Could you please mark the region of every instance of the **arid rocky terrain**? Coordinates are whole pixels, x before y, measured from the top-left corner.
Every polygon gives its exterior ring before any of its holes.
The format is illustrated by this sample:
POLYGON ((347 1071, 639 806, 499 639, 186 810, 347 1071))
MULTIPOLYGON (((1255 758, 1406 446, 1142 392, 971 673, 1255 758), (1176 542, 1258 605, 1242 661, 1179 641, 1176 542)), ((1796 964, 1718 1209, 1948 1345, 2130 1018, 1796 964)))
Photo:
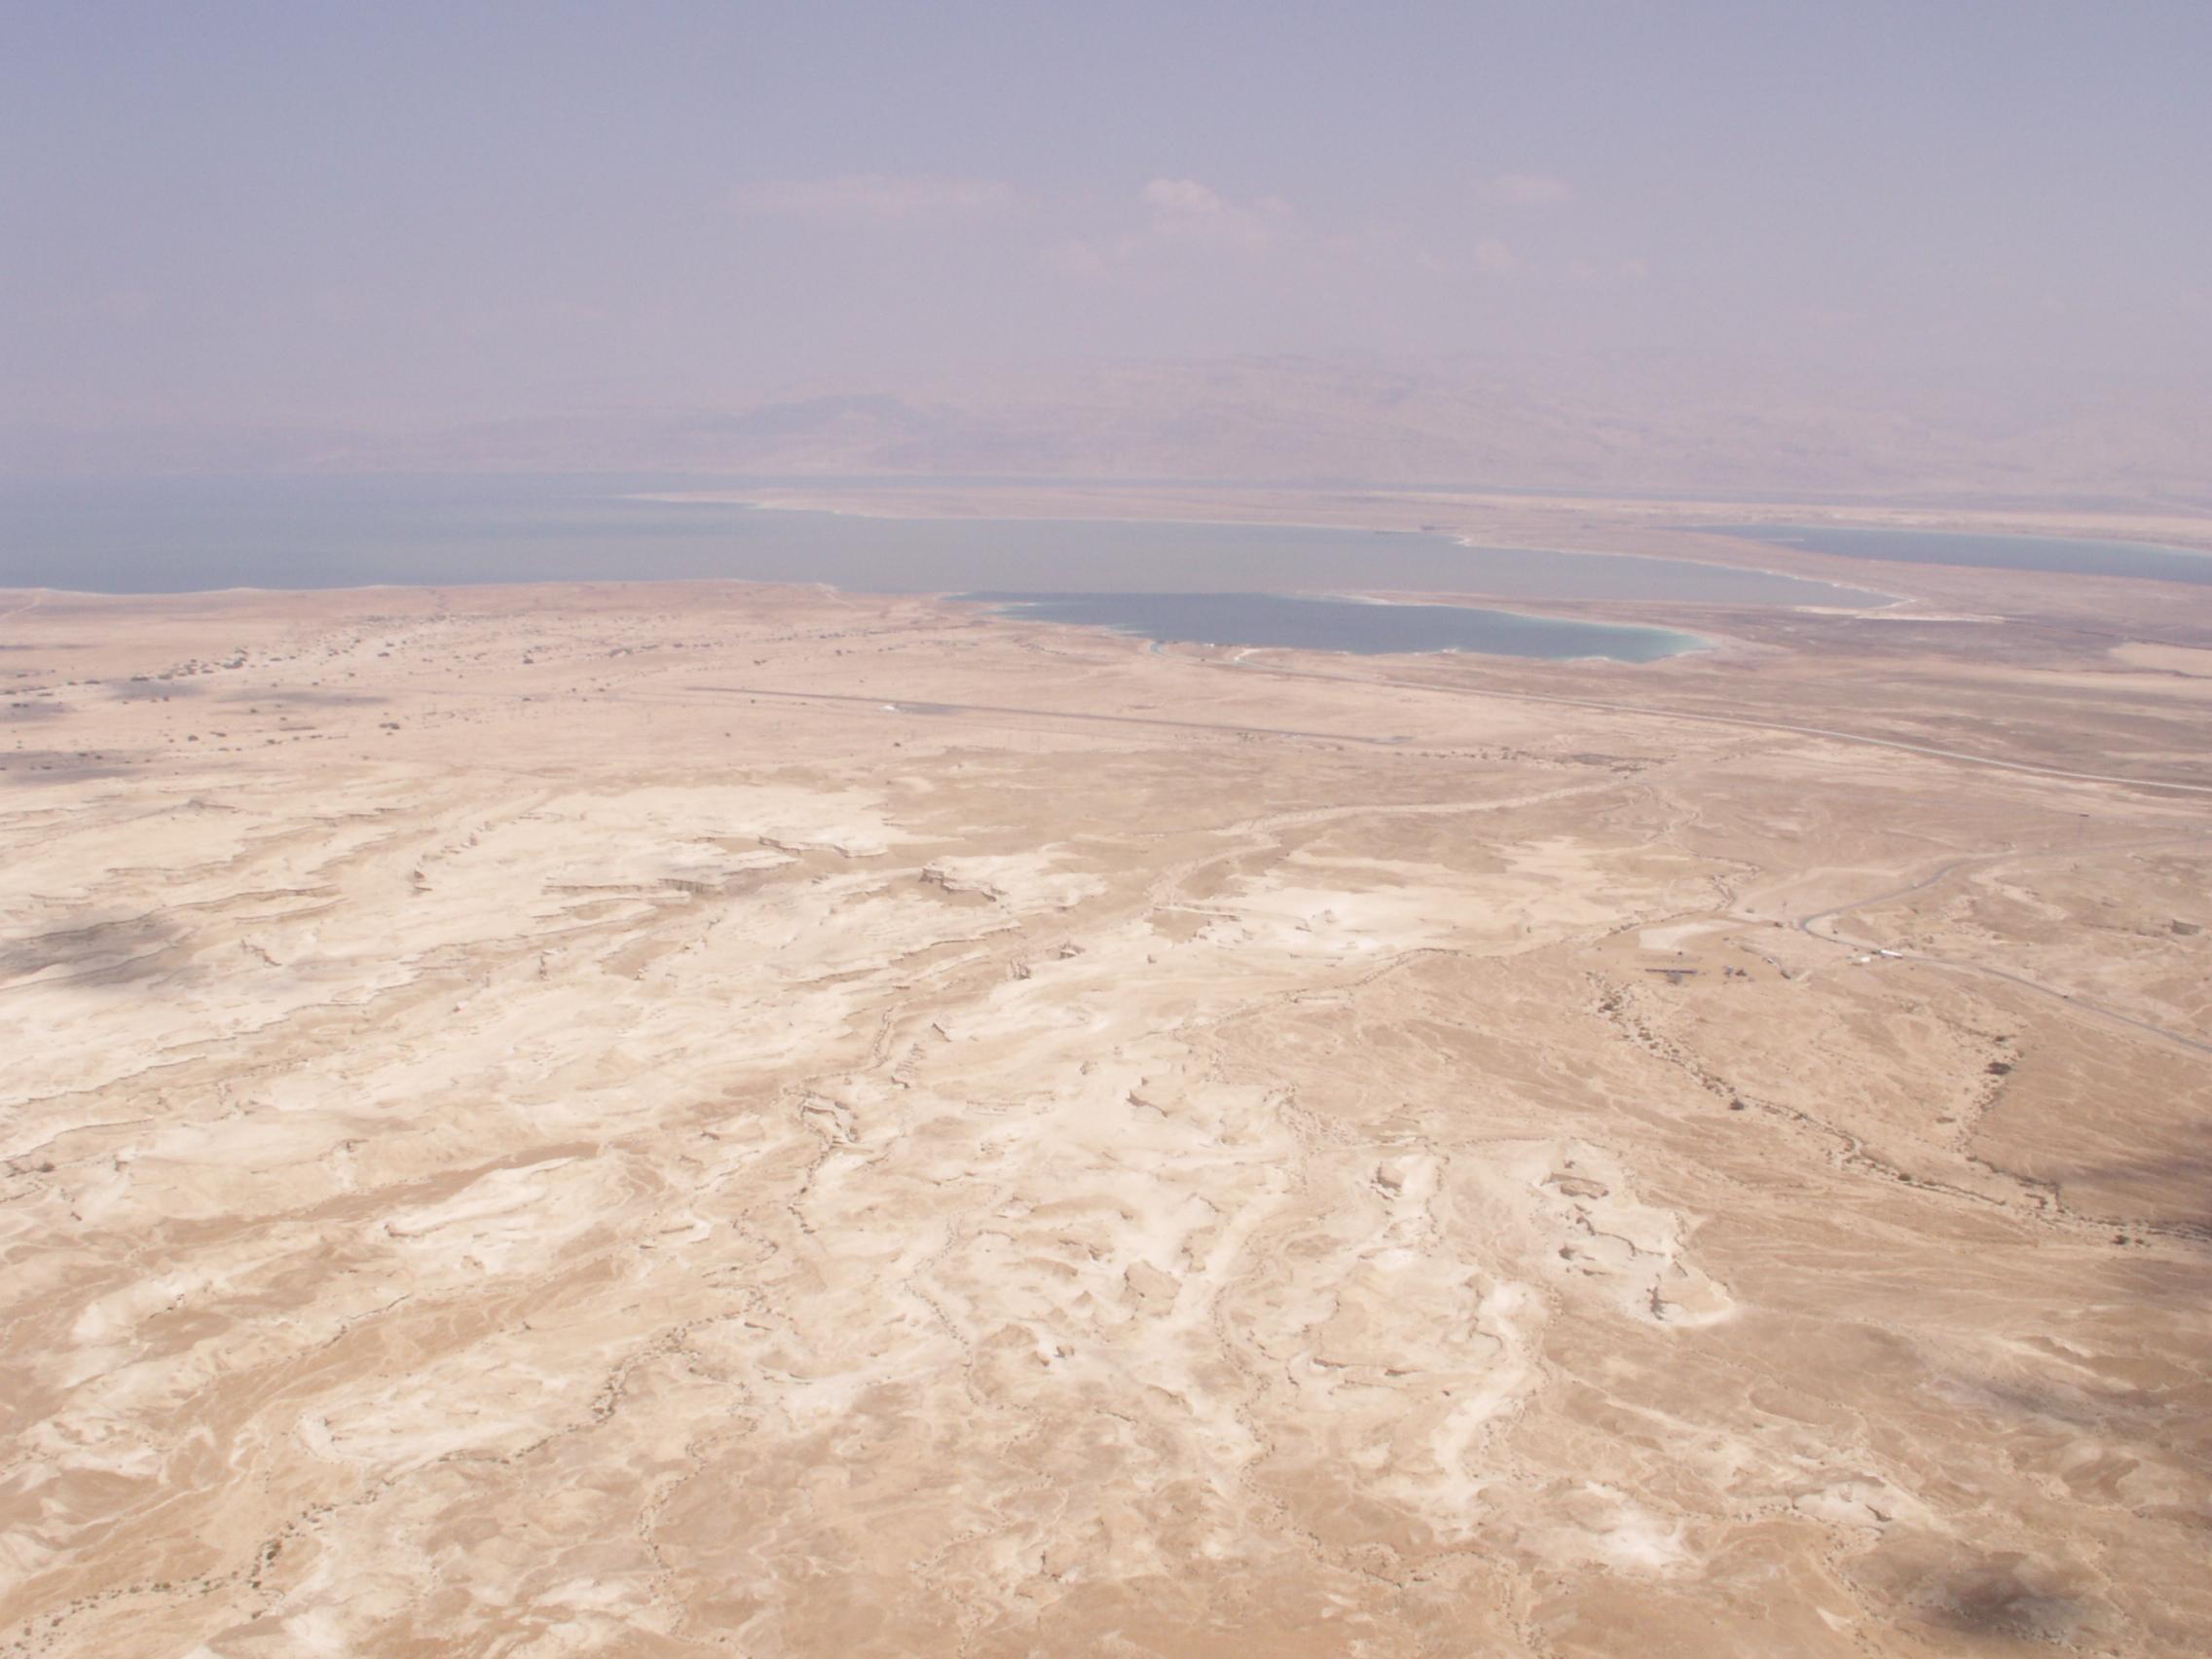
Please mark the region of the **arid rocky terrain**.
MULTIPOLYGON (((1909 601, 1882 615, 1636 607, 1717 644, 1654 666, 1220 652, 992 618, 944 601, 721 584, 239 593, 152 600, 0 595, 0 1654, 28 1655, 1638 1655, 2202 1654, 2212 1626, 2212 590, 1815 560, 1909 601)), ((1643 535, 1625 509, 1401 498, 1331 509, 1574 545, 1643 535)))

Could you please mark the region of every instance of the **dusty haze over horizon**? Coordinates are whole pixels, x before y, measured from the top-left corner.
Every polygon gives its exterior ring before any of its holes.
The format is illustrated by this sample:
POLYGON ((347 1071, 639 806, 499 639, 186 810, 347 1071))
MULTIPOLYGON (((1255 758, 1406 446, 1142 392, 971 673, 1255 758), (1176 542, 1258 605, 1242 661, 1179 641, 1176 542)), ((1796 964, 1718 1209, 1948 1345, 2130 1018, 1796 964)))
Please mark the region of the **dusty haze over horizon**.
POLYGON ((269 6, 13 8, 0 20, 0 131, 18 166, 0 189, 0 472, 587 466, 1422 480, 1602 487, 2064 492, 2199 498, 2212 489, 2212 230, 2185 183, 2212 129, 2194 84, 2212 49, 2212 15, 2199 5, 1860 7, 1828 14, 1701 3, 1392 9, 1126 6, 1097 17, 970 6, 942 15, 849 7, 312 11, 269 6))

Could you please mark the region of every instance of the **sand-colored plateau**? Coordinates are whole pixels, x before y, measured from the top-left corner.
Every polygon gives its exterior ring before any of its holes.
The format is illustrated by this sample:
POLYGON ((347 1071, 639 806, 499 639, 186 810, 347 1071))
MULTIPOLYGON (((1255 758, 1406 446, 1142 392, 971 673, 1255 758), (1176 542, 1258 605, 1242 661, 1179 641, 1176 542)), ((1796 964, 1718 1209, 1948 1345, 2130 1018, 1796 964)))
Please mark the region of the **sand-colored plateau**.
POLYGON ((2212 1640, 2212 748, 2206 745, 2207 590, 1887 567, 1852 573, 1905 600, 1879 628, 1851 613, 1629 607, 1718 644, 1653 666, 1219 652, 989 617, 946 602, 714 584, 0 600, 0 1652, 12 1655, 1537 1655, 2202 1654, 2212 1640))

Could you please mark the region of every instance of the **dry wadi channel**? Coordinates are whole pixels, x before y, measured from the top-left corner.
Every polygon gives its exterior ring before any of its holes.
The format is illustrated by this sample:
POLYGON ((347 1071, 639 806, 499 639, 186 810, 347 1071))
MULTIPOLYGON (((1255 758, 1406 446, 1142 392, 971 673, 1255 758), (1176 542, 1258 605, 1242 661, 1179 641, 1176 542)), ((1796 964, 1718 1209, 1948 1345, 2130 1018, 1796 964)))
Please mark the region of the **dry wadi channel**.
POLYGON ((707 584, 10 601, 0 670, 0 1652, 17 1655, 1923 1655, 2041 1651, 2186 1656, 2212 1647, 2212 763, 2202 638, 2038 619, 1684 616, 1722 647, 1648 666, 1225 654, 997 619, 934 601, 707 584))

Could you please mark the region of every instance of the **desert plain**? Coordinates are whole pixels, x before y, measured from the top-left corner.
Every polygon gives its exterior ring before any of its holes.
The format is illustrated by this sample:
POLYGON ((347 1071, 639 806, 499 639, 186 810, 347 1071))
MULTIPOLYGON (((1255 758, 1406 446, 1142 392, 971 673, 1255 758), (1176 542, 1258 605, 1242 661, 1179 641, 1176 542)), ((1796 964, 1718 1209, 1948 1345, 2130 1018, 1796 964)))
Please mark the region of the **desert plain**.
MULTIPOLYGON (((217 593, 155 599, 0 594, 0 1651, 10 1655, 1537 1655, 2202 1654, 2212 1626, 2212 587, 1836 561, 1714 540, 1696 555, 1843 578, 1899 596, 1886 610, 1558 606, 1690 629, 1714 648, 1649 664, 1215 650, 1004 619, 947 600, 724 583, 217 593)), ((1507 541, 1657 551, 1682 505, 1394 496, 1311 499, 1036 492, 1003 509, 1440 525, 1507 541)), ((1959 525, 2113 535, 2124 522, 1986 511, 1959 525)), ((2138 536, 2212 545, 2212 523, 2186 514, 2138 536)), ((977 511, 970 496, 916 488, 898 511, 977 511)))

